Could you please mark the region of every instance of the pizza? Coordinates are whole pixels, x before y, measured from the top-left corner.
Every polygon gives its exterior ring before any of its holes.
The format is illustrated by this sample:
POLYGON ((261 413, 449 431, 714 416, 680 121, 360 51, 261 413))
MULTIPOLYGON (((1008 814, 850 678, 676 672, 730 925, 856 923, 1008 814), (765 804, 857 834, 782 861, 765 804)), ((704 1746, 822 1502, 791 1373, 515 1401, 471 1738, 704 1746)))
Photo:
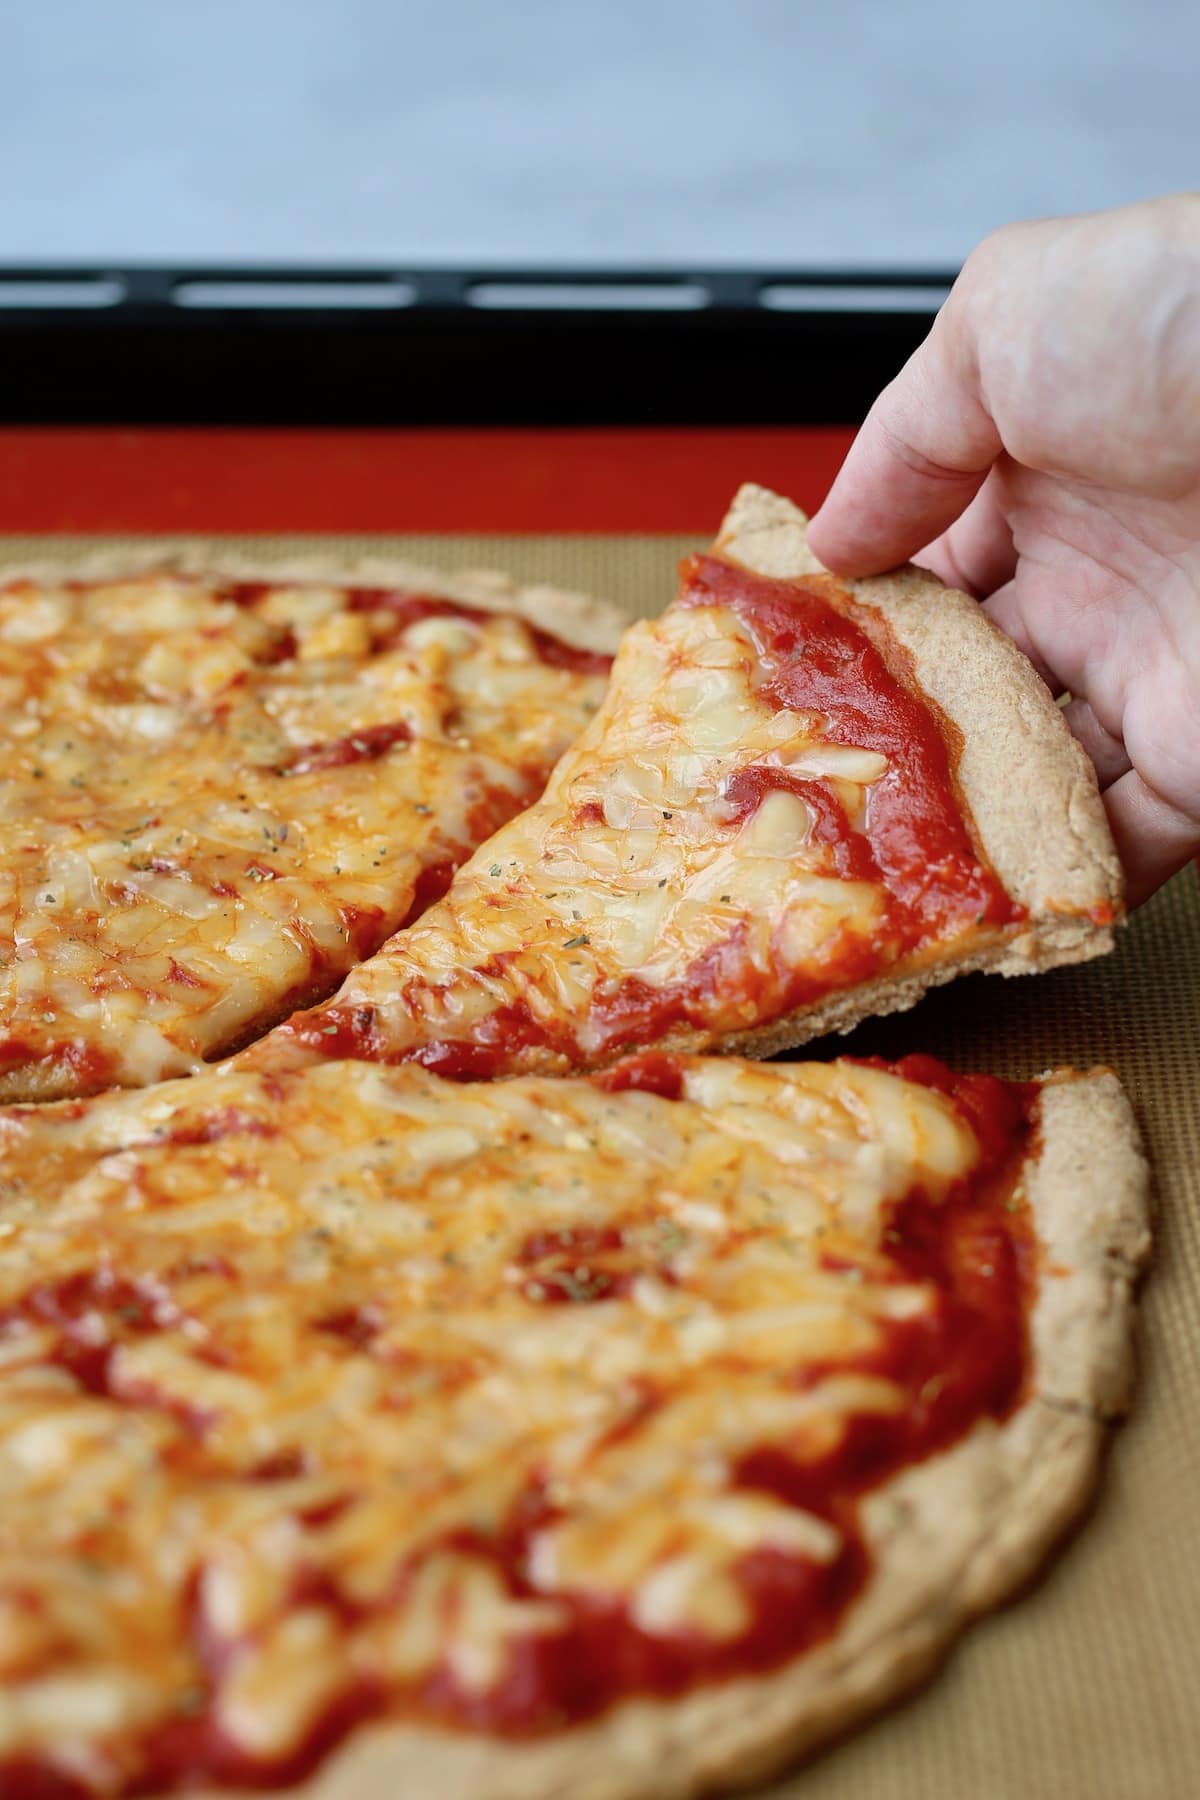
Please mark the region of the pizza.
POLYGON ((1112 1072, 1058 1070, 1029 1083, 953 1073, 931 1059, 746 1062, 912 1002, 929 986, 974 969, 1016 974, 1101 954, 1121 917, 1120 873, 1090 766, 1028 664, 970 602, 916 571, 849 583, 818 568, 790 503, 748 487, 664 614, 619 638, 618 616, 578 597, 385 565, 255 565, 194 553, 27 571, 0 584, 3 938, 0 1105, 0 1793, 4 1800, 114 1800, 297 1787, 314 1800, 669 1800, 765 1773, 914 1681, 972 1615, 1015 1587, 1082 1503, 1128 1380, 1133 1283, 1147 1252, 1146 1174, 1129 1106, 1112 1072))
POLYGON ((145 568, 123 551, 71 569, 43 567, 0 583, 0 767, 4 796, 0 855, 0 1099, 42 1099, 186 1073, 248 1041, 281 1017, 334 991, 346 971, 443 891, 456 867, 503 822, 538 796, 551 767, 598 707, 622 619, 583 598, 482 577, 452 580, 395 564, 261 566, 196 555, 145 568))
POLYGON ((953 1074, 929 1059, 775 1065, 649 1049, 590 1076, 454 1084, 419 1066, 326 1061, 284 1072, 225 1069, 146 1089, 0 1112, 0 1790, 7 1800, 86 1800, 296 1784, 320 1800, 665 1800, 766 1772, 919 1677, 969 1615, 1012 1589, 1083 1501, 1103 1427, 1126 1393, 1131 1283, 1146 1250, 1145 1173, 1127 1104, 1112 1074, 1059 1072, 1029 1084, 953 1074))
POLYGON ((603 705, 555 770, 541 800, 503 826, 461 869, 442 900, 353 971, 334 998, 287 1021, 248 1053, 248 1067, 294 1067, 322 1057, 411 1060, 460 1078, 588 1069, 645 1045, 769 1054, 874 1014, 911 1005, 928 987, 974 969, 1023 974, 1107 951, 1121 908, 1121 876, 1092 767, 1028 662, 969 599, 916 569, 857 583, 825 574, 806 550, 804 517, 788 501, 751 486, 739 494, 712 551, 685 564, 680 595, 662 616, 626 633, 603 705))

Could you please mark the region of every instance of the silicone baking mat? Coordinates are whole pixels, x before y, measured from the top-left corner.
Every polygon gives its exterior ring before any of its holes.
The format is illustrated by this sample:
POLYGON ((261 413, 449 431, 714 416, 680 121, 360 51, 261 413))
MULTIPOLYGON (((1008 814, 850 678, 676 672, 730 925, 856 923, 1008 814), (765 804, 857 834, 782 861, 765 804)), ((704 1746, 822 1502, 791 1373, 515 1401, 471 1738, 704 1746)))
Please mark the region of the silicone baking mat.
MULTIPOLYGON (((1195 871, 1188 869, 1134 917, 1111 958, 1033 979, 970 978, 928 997, 917 1009, 817 1047, 819 1055, 845 1048, 892 1055, 919 1048, 960 1065, 1023 1076, 1057 1063, 1111 1063, 1129 1085, 1156 1179, 1156 1254, 1143 1294, 1139 1380, 1130 1420, 1115 1436, 1096 1503, 1035 1586, 1001 1613, 976 1623, 924 1691, 761 1793, 775 1800, 1155 1800, 1183 1800, 1200 1790, 1200 1519, 1200 896, 1195 871)), ((656 611, 671 597, 678 556, 702 542, 703 518, 694 535, 322 535, 320 549, 395 554, 450 568, 489 566, 607 597, 634 614, 656 611)), ((10 537, 0 540, 0 563, 143 538, 10 537)), ((280 557, 313 546, 303 536, 256 536, 225 541, 280 557)))

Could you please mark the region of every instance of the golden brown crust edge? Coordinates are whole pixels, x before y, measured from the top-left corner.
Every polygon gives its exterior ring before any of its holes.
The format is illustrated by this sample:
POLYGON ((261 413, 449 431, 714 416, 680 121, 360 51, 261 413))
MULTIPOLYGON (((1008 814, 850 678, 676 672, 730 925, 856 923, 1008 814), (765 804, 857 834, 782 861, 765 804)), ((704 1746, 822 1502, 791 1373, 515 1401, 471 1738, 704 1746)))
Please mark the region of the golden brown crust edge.
POLYGON ((240 581, 320 581, 336 586, 400 586, 494 611, 511 611, 578 647, 612 653, 632 620, 614 604, 543 584, 523 585, 498 572, 435 570, 406 560, 369 554, 349 556, 330 550, 274 558, 264 552, 212 544, 202 539, 147 540, 132 547, 89 549, 54 557, 7 561, 0 551, 0 580, 113 580, 155 572, 240 581))
MULTIPOLYGON (((1069 918, 1047 920, 1021 937, 978 946, 974 951, 932 963, 908 974, 891 973, 841 992, 833 992, 811 1005, 761 1027, 723 1037, 714 1047, 722 1053, 766 1058, 797 1048, 829 1033, 845 1034, 867 1020, 914 1007, 929 990, 972 973, 997 973, 1007 976, 1035 973, 1102 955, 1112 947, 1112 930, 1069 918)), ((663 1048, 696 1049, 682 1033, 677 1039, 663 1040, 663 1048)))
MULTIPOLYGON (((1146 1167, 1131 1109, 1116 1077, 1102 1070, 1052 1081, 1043 1092, 1039 1150, 1026 1172, 1026 1186, 1043 1251, 1043 1275, 1031 1322, 1034 1376, 1032 1397, 1003 1425, 982 1424, 949 1452, 916 1466, 865 1503, 863 1521, 876 1563, 875 1577, 832 1641, 772 1674, 697 1690, 678 1701, 636 1700, 552 1740, 520 1745, 470 1735, 403 1726, 374 1727, 347 1743, 300 1792, 308 1800, 560 1800, 679 1800, 763 1778, 837 1735, 932 1672, 972 1616, 998 1603, 1026 1580, 1084 1503, 1093 1485, 1107 1422, 1124 1404, 1132 1367, 1133 1286, 1149 1250, 1146 1167)), ((250 1800, 250 1796, 205 1794, 197 1800, 250 1800)))

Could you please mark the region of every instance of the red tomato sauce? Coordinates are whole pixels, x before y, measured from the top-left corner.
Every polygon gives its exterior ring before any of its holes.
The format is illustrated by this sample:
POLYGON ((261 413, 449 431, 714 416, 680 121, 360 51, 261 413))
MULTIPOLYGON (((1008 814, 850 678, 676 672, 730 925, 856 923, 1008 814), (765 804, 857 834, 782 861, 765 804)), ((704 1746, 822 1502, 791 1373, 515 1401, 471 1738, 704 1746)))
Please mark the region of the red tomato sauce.
POLYGON ((734 611, 773 670, 759 696, 781 708, 821 713, 829 722, 829 740, 885 755, 890 767, 869 793, 865 834, 875 868, 915 942, 966 922, 1005 924, 1021 916, 972 841, 955 775, 955 732, 916 688, 906 654, 879 617, 855 606, 834 578, 817 576, 791 581, 768 579, 714 555, 700 555, 685 562, 680 606, 721 606, 734 611))
POLYGON ((57 1343, 50 1359, 69 1372, 88 1393, 109 1397, 112 1359, 122 1338, 136 1338, 178 1325, 180 1315, 168 1290, 153 1282, 131 1280, 104 1266, 33 1286, 17 1305, 0 1312, 0 1333, 22 1325, 49 1326, 57 1335, 57 1343))
POLYGON ((295 776, 377 760, 396 746, 411 742, 412 728, 404 719, 363 728, 336 739, 311 744, 297 749, 279 772, 295 776))
POLYGON ((671 1101, 684 1098, 684 1071, 678 1057, 659 1050, 646 1050, 629 1056, 592 1078, 595 1085, 607 1091, 616 1092, 632 1090, 651 1092, 671 1101))
MULTIPOLYGON (((447 892, 457 870, 471 853, 470 847, 464 846, 457 855, 443 857, 423 867, 414 882, 412 899, 399 927, 403 929, 415 922, 424 912, 447 892)), ((490 829, 481 823, 480 829, 484 837, 491 835, 490 829)))

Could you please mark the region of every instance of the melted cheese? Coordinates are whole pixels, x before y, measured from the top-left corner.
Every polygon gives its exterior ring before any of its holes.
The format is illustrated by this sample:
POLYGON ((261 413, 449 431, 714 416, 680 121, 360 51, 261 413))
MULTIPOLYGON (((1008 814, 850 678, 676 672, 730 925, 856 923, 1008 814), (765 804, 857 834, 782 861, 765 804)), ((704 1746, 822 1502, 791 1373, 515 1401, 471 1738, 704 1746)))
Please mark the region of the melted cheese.
POLYGON ((883 1239, 885 1204, 920 1184, 935 1202, 974 1166, 978 1145, 959 1113, 935 1091, 851 1064, 768 1066, 682 1059, 684 1099, 534 1078, 464 1088, 415 1069, 334 1063, 277 1077, 215 1072, 152 1090, 0 1115, 0 1760, 31 1754, 86 1772, 101 1745, 135 1778, 140 1733, 184 1714, 204 1685, 219 1728, 249 1757, 285 1758, 358 1680, 413 1699, 439 1671, 472 1696, 504 1680, 516 1644, 566 1631, 572 1595, 623 1605, 645 1633, 733 1639, 746 1623, 739 1560, 762 1549, 831 1562, 841 1537, 827 1520, 735 1484, 737 1458, 764 1445, 818 1457, 837 1444, 849 1418, 896 1408, 892 1383, 844 1365, 873 1347, 898 1309, 913 1317, 935 1302, 932 1290, 896 1282, 883 1239), (540 1483, 554 1511, 531 1535, 524 1594, 513 1594, 486 1550, 540 1483), (607 1297, 592 1286, 603 1253, 571 1248, 608 1231, 633 1281, 607 1297), (556 1245, 573 1303, 545 1304, 545 1243, 556 1245))
POLYGON ((357 611, 338 588, 266 587, 238 605, 221 588, 179 578, 147 577, 120 583, 52 589, 19 582, 0 589, 0 1069, 53 1068, 52 1092, 115 1083, 136 1085, 185 1071, 325 990, 408 915, 421 871, 462 856, 530 798, 599 702, 604 678, 548 666, 523 622, 509 615, 425 617, 400 630, 387 607, 357 611), (310 747, 359 741, 369 753, 341 765, 288 768, 310 747), (369 733, 396 725, 407 740, 375 755, 369 733))
MULTIPOLYGON (((736 615, 722 607, 674 608, 626 633, 603 707, 575 747, 562 758, 540 802, 502 828, 460 871, 446 899, 351 974, 333 1004, 340 1009, 371 1008, 378 1052, 393 1057, 429 1041, 467 1039, 497 1010, 517 1004, 569 1042, 568 1060, 583 1067, 612 1056, 613 1038, 597 1020, 596 998, 630 980, 664 993, 735 942, 742 980, 711 980, 699 1043, 764 1021, 751 994, 755 978, 821 969, 848 945, 874 940, 885 895, 871 882, 843 878, 802 797, 778 785, 744 818, 729 803, 730 786, 744 770, 822 780, 845 815, 848 830, 862 830, 869 791, 888 771, 884 756, 829 740, 822 717, 779 709, 761 696, 765 668, 736 615)), ((294 1034, 286 1027, 250 1056, 252 1067, 293 1059, 294 1034)), ((515 1046, 498 1058, 502 1069, 546 1061, 515 1046)), ((319 1032, 319 1014, 304 1029, 319 1032)))

